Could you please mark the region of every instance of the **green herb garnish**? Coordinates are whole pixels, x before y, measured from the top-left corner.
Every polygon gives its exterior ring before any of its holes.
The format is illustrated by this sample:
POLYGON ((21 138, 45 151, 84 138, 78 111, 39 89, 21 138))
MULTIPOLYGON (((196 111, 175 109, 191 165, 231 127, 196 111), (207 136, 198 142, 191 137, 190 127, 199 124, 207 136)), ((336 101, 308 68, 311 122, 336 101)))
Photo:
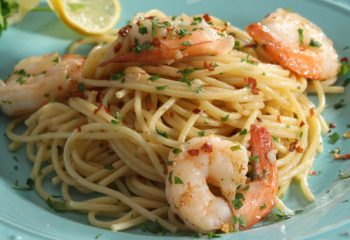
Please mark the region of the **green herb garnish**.
POLYGON ((336 132, 335 132, 327 137, 329 137, 328 143, 333 144, 335 144, 338 140, 340 137, 340 135, 336 132))

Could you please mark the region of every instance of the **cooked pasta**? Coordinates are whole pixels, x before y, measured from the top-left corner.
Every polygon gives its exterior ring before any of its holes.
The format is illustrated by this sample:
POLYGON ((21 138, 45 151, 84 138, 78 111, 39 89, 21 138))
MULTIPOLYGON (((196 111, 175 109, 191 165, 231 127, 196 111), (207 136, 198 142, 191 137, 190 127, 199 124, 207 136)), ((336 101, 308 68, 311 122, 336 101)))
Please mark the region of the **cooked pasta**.
MULTIPOLYGON (((334 81, 311 80, 285 65, 273 64, 267 57, 263 47, 258 47, 248 33, 220 20, 207 15, 194 17, 198 21, 208 21, 223 34, 234 37, 235 47, 228 52, 217 54, 186 55, 173 61, 161 62, 133 60, 108 62, 116 51, 115 33, 107 36, 84 39, 73 44, 71 49, 74 53, 83 43, 103 43, 90 52, 83 66, 82 74, 74 85, 79 90, 61 102, 49 102, 28 116, 20 116, 8 125, 6 133, 11 140, 10 149, 15 150, 25 143, 28 157, 33 164, 30 177, 35 181, 35 189, 40 196, 57 210, 69 210, 86 213, 89 221, 92 225, 117 231, 137 226, 147 220, 156 221, 170 232, 192 228, 181 220, 169 205, 165 190, 168 174, 169 154, 177 151, 185 142, 198 137, 217 136, 221 139, 239 143, 249 149, 251 142, 250 129, 256 124, 267 129, 272 138, 277 160, 278 184, 277 207, 284 212, 291 212, 283 202, 283 198, 293 180, 297 181, 306 199, 312 201, 314 197, 308 185, 307 179, 317 153, 322 151, 321 133, 328 131, 328 127, 321 115, 325 107, 325 93, 337 93, 343 91, 342 87, 330 86, 334 81), (45 189, 44 183, 48 182, 61 192, 61 198, 45 189), (316 92, 319 105, 314 105, 307 96, 309 91, 316 92), (19 135, 15 130, 23 122, 27 129, 19 135)), ((122 55, 128 52, 132 42, 124 39, 118 53, 122 55)), ((146 16, 165 18, 161 12, 153 11, 146 16)), ((152 49, 147 52, 145 58, 149 58, 152 53, 152 49)))

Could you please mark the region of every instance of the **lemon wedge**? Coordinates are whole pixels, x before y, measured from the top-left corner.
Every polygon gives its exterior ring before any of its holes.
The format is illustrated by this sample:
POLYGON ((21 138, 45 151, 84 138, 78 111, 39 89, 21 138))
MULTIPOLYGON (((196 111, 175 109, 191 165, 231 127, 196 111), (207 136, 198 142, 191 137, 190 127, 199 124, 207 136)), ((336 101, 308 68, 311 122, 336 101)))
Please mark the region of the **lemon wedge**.
POLYGON ((105 33, 112 29, 116 24, 119 19, 120 15, 121 8, 119 0, 47 0, 50 6, 67 26, 79 33, 87 35, 100 35, 105 33))

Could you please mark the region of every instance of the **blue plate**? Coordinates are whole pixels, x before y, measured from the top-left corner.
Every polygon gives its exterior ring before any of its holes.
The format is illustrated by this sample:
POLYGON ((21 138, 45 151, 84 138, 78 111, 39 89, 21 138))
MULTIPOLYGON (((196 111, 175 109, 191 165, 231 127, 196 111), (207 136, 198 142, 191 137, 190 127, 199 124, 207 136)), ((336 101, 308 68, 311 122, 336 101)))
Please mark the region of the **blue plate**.
MULTIPOLYGON (((0 141, 1 162, 0 173, 0 233, 1 239, 25 240, 44 239, 82 239, 87 240, 99 239, 103 240, 112 239, 175 239, 179 236, 156 236, 143 232, 138 229, 117 233, 89 226, 85 215, 72 213, 57 213, 48 208, 45 202, 40 199, 35 192, 23 192, 12 189, 16 180, 23 185, 30 173, 30 165, 23 150, 16 152, 9 152, 7 148, 8 140, 1 136, 0 141)), ((309 176, 310 187, 317 198, 313 203, 307 203, 301 195, 297 185, 292 185, 289 194, 285 197, 287 205, 294 209, 303 209, 303 212, 287 220, 269 225, 256 227, 247 231, 223 236, 224 239, 300 239, 304 238, 325 239, 341 239, 350 234, 350 180, 338 180, 338 170, 349 171, 350 167, 350 161, 334 161, 329 151, 339 146, 344 152, 350 152, 350 141, 342 138, 334 145, 328 145, 328 136, 324 136, 325 148, 324 152, 318 156, 313 169, 322 172, 317 176, 309 176)), ((350 56, 350 51, 347 47, 350 43, 350 1, 320 0, 306 0, 302 1, 288 0, 271 0, 267 1, 255 0, 234 1, 230 0, 175 0, 171 1, 157 0, 140 1, 136 0, 121 0, 122 12, 119 27, 137 12, 157 8, 170 15, 209 13, 229 21, 234 25, 243 28, 250 23, 261 19, 268 13, 279 7, 290 8, 314 22, 321 27, 334 42, 340 56, 350 56)), ((0 77, 4 79, 18 61, 32 55, 39 55, 55 51, 64 53, 68 45, 79 36, 68 29, 51 13, 33 12, 28 15, 25 20, 6 31, 0 39, 0 77)), ((334 131, 341 133, 350 129, 346 126, 350 123, 350 90, 348 85, 345 94, 327 97, 327 108, 324 114, 326 121, 336 123, 337 127, 334 131), (341 99, 345 99, 346 106, 338 110, 333 109, 333 105, 341 99)), ((9 120, 5 115, 0 117, 0 129, 4 130, 9 120)), ((343 79, 339 79, 337 84, 342 84, 343 79)))

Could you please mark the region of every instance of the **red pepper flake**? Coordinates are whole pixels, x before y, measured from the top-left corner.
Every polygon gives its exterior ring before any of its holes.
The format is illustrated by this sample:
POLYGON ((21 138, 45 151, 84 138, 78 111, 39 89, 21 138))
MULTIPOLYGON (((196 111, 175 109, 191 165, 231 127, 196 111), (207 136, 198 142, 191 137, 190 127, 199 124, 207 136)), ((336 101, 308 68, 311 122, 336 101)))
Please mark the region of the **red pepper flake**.
POLYGON ((256 118, 258 122, 262 122, 264 121, 260 118, 258 117, 256 118))
POLYGON ((212 144, 211 144, 207 142, 205 142, 201 147, 200 149, 207 153, 209 153, 213 152, 213 149, 212 144))
POLYGON ((296 148, 297 141, 293 142, 292 142, 289 147, 289 151, 292 152, 293 152, 297 149, 296 148))
POLYGON ((303 120, 301 121, 299 126, 302 127, 306 124, 305 123, 303 120))
POLYGON ((333 156, 334 159, 337 160, 346 160, 350 159, 350 153, 344 154, 340 154, 334 153, 333 156))
POLYGON ((342 62, 348 62, 348 58, 346 57, 344 57, 339 60, 342 62))
POLYGON ((160 42, 159 38, 153 38, 152 43, 155 47, 160 47, 161 45, 161 40, 160 42))
POLYGON ((314 116, 314 108, 310 108, 309 112, 310 114, 310 116, 314 116))
POLYGON ((118 44, 114 46, 114 51, 115 53, 119 51, 121 49, 122 45, 123 44, 119 43, 118 44))
POLYGON ((329 128, 336 128, 336 124, 334 123, 329 123, 329 128))
POLYGON ((139 28, 141 25, 141 21, 139 19, 136 23, 136 24, 139 28))
POLYGON ((208 13, 207 13, 203 15, 203 19, 207 22, 210 22, 211 20, 211 18, 208 13))
POLYGON ((296 152, 299 153, 303 153, 304 149, 302 147, 298 146, 296 148, 296 152))
POLYGON ((94 110, 94 115, 96 115, 102 107, 102 104, 99 104, 101 105, 94 110))
POLYGON ((203 67, 209 71, 214 71, 215 69, 215 65, 216 67, 215 63, 212 63, 212 62, 208 64, 206 60, 204 63, 204 66, 203 67))
POLYGON ((318 172, 314 170, 310 170, 309 175, 313 176, 317 176, 318 174, 318 172))
POLYGON ((249 87, 250 87, 251 91, 253 94, 254 95, 258 95, 259 93, 259 89, 256 87, 257 85, 256 79, 251 77, 248 77, 243 81, 247 82, 249 87))
POLYGON ((125 26, 118 31, 118 35, 121 37, 126 37, 129 31, 129 29, 132 27, 129 25, 127 25, 125 26))
POLYGON ((277 115, 276 119, 277 123, 281 123, 280 115, 277 115))
POLYGON ((152 20, 154 19, 154 16, 149 16, 145 17, 145 19, 152 20))
POLYGON ((199 108, 195 108, 191 111, 195 114, 199 114, 201 111, 199 108))
POLYGON ((199 149, 190 149, 187 151, 190 156, 198 156, 199 154, 199 149))
POLYGON ((102 106, 106 113, 111 113, 109 108, 107 106, 103 105, 102 106))
POLYGON ((81 132, 81 127, 79 127, 81 126, 77 127, 77 131, 80 132, 81 132))

